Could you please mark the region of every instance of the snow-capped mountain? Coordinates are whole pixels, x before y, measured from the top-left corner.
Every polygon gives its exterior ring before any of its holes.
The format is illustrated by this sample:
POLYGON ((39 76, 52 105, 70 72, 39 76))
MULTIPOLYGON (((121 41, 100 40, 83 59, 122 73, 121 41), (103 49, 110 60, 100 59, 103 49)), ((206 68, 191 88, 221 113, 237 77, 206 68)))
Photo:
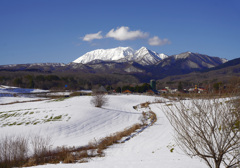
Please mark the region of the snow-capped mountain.
POLYGON ((207 55, 196 53, 188 52, 184 52, 186 53, 182 53, 177 55, 172 56, 174 57, 172 58, 176 60, 175 61, 183 59, 187 60, 185 62, 185 66, 189 67, 190 68, 201 68, 199 67, 207 68, 211 68, 217 66, 226 62, 228 60, 217 57, 212 57, 207 55))
POLYGON ((218 66, 226 62, 228 60, 217 57, 212 57, 207 55, 196 53, 189 52, 185 52, 180 54, 171 56, 165 59, 157 64, 157 67, 163 70, 163 69, 170 72, 170 71, 177 74, 179 72, 184 72, 182 71, 189 72, 194 70, 201 70, 210 68, 218 66))
POLYGON ((132 48, 128 47, 117 47, 119 48, 105 49, 99 49, 88 52, 72 62, 77 63, 81 63, 85 64, 90 62, 94 60, 112 61, 117 61, 117 60, 125 58, 127 56, 133 55, 135 51, 132 48))
POLYGON ((212 64, 218 63, 223 64, 221 63, 225 63, 229 60, 223 58, 215 57, 211 57, 207 55, 196 53, 188 52, 184 52, 186 53, 182 53, 177 55, 172 56, 176 59, 175 60, 181 59, 185 59, 188 58, 195 62, 204 62, 212 64))
POLYGON ((167 55, 163 54, 159 54, 146 48, 147 47, 143 47, 136 51, 129 47, 117 47, 119 48, 105 49, 99 49, 91 51, 85 54, 72 62, 76 63, 80 63, 85 64, 96 60, 109 61, 123 62, 130 61, 136 62, 142 65, 151 65, 156 63, 162 60, 163 59, 168 57, 167 55))

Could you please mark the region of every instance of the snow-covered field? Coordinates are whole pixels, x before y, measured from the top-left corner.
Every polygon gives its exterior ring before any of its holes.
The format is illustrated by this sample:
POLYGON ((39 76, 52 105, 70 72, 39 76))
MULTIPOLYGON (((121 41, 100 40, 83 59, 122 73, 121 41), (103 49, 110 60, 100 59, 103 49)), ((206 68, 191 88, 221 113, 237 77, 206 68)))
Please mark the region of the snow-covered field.
MULTIPOLYGON (((46 100, 35 102, 18 103, 6 105, 0 105, 0 136, 11 135, 17 135, 19 134, 29 136, 33 134, 38 134, 51 137, 53 146, 79 146, 86 145, 95 139, 97 140, 101 138, 116 132, 121 131, 134 124, 140 122, 139 118, 144 109, 136 110, 132 107, 147 101, 154 102, 156 97, 151 96, 129 95, 110 95, 108 104, 102 108, 95 108, 90 103, 91 96, 82 96, 63 99, 58 101, 50 100, 46 100)), ((184 155, 175 144, 173 140, 173 129, 161 110, 165 104, 151 104, 150 107, 157 115, 158 120, 154 125, 146 129, 141 133, 123 144, 117 144, 112 146, 105 151, 105 157, 95 158, 86 163, 76 164, 52 164, 37 166, 35 168, 91 168, 123 168, 150 168, 160 167, 169 168, 202 168, 206 167, 204 163, 184 155), (174 148, 173 152, 170 151, 174 148)), ((7 101, 10 97, 1 97, 2 101, 7 101)))

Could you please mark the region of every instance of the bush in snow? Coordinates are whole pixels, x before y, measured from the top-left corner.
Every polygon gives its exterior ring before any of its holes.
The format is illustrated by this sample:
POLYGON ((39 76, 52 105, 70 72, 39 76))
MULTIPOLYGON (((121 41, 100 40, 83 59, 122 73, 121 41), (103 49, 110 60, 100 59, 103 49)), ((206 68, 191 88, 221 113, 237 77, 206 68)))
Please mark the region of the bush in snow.
POLYGON ((99 93, 94 93, 94 94, 91 100, 91 104, 92 104, 96 107, 97 107, 101 108, 102 106, 107 104, 108 100, 108 99, 105 94, 99 93))

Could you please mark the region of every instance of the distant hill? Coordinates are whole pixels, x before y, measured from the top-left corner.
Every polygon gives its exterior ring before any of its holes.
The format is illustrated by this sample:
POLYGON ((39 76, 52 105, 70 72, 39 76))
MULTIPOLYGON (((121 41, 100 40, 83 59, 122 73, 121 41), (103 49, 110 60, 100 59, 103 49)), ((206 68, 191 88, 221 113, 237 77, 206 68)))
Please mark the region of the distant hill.
POLYGON ((215 67, 205 70, 202 72, 207 72, 215 70, 217 70, 230 67, 232 66, 239 65, 240 63, 240 58, 236 58, 236 59, 231 60, 225 63, 215 67))
POLYGON ((200 71, 182 75, 170 76, 167 77, 161 80, 162 81, 183 81, 202 82, 207 82, 224 81, 228 81, 234 78, 235 77, 240 77, 240 58, 236 58, 218 66, 200 71))

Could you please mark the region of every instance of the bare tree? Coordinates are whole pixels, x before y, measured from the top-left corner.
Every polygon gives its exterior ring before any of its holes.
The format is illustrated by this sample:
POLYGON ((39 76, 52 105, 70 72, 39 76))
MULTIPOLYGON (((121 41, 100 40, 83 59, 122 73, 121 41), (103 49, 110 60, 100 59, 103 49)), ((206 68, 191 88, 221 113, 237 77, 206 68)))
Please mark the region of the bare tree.
POLYGON ((20 136, 6 136, 0 138, 0 167, 9 168, 11 167, 20 165, 26 161, 28 157, 28 153, 29 149, 28 146, 28 142, 27 138, 20 136))
POLYGON ((40 156, 45 154, 51 150, 51 146, 52 146, 51 142, 51 138, 49 137, 42 137, 39 135, 33 135, 30 140, 30 142, 33 152, 33 156, 37 158, 40 157, 40 156))
POLYGON ((236 166, 240 164, 240 115, 239 100, 234 99, 195 99, 191 101, 181 101, 173 105, 167 105, 167 110, 165 110, 165 114, 173 127, 175 131, 175 138, 176 142, 181 149, 188 155, 192 157, 198 157, 204 160, 207 165, 211 168, 218 168, 223 165, 228 168, 236 166))
POLYGON ((108 100, 107 96, 105 94, 101 93, 94 93, 93 98, 92 96, 91 103, 96 107, 97 107, 101 108, 102 106, 107 104, 108 100))

